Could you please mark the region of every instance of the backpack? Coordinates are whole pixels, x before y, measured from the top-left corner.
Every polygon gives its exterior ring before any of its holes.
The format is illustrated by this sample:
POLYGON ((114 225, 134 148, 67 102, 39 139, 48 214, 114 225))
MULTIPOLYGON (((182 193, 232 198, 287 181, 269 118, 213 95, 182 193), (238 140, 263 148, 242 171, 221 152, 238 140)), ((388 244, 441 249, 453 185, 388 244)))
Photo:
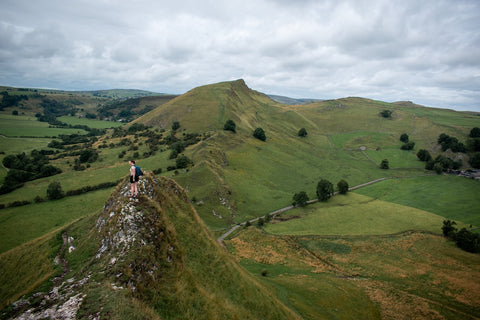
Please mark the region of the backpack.
POLYGON ((140 167, 139 166, 135 166, 135 175, 138 176, 143 176, 143 173, 140 167))

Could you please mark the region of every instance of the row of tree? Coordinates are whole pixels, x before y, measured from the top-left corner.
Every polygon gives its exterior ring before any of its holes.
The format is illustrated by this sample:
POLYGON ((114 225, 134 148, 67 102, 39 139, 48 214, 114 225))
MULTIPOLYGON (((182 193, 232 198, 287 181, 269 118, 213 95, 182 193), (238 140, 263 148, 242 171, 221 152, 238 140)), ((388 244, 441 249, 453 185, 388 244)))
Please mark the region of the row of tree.
POLYGON ((455 242, 458 247, 466 251, 473 253, 480 253, 480 234, 474 233, 470 231, 463 227, 459 232, 455 226, 457 222, 449 220, 444 220, 442 228, 443 235, 449 239, 455 242))
MULTIPOLYGON (((316 194, 319 201, 325 202, 334 195, 334 188, 333 184, 329 181, 325 179, 321 179, 318 183, 316 189, 316 194)), ((302 207, 306 205, 310 199, 309 200, 308 194, 304 191, 294 194, 293 199, 292 206, 298 206, 302 207)), ((341 194, 345 194, 349 191, 349 186, 348 182, 343 179, 337 183, 338 192, 341 194)))

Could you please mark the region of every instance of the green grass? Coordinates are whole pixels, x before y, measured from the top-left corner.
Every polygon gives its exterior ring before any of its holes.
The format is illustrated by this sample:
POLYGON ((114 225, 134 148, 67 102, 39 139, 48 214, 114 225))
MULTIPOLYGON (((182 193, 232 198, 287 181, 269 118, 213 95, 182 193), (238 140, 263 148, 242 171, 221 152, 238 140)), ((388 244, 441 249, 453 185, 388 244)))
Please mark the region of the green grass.
POLYGON ((398 143, 394 137, 393 138, 391 134, 378 132, 358 131, 354 132, 344 133, 331 135, 330 137, 337 148, 342 148, 359 150, 363 145, 368 149, 375 149, 381 146, 383 147, 394 146, 398 143))
POLYGON ((302 215, 302 219, 294 219, 276 224, 269 224, 264 228, 268 232, 274 234, 307 235, 370 235, 393 234, 409 230, 424 230, 441 234, 442 217, 428 212, 371 198, 357 194, 351 193, 346 195, 335 196, 325 203, 319 203, 309 206, 292 210, 288 215, 302 215))
POLYGON ((418 160, 414 150, 409 151, 401 150, 400 148, 396 149, 367 150, 364 152, 374 161, 379 165, 383 159, 388 159, 389 163, 389 167, 392 169, 397 168, 417 168, 422 169, 425 167, 425 163, 418 160))
POLYGON ((0 134, 10 137, 55 137, 61 134, 70 134, 77 133, 84 134, 87 132, 80 129, 58 128, 49 128, 49 123, 37 121, 36 117, 20 116, 16 116, 1 114, 0 117, 0 134))
POLYGON ((450 175, 445 176, 431 176, 392 180, 387 180, 356 190, 355 193, 364 195, 385 201, 403 205, 431 212, 443 217, 476 226, 480 226, 480 196, 480 184, 478 181, 450 175))
POLYGON ((81 118, 69 116, 61 116, 63 117, 58 117, 57 120, 66 123, 70 125, 82 125, 87 126, 91 128, 96 128, 100 129, 118 127, 119 127, 125 124, 120 122, 95 120, 86 118, 81 118))
POLYGON ((77 219, 87 216, 97 211, 102 208, 112 189, 105 189, 84 194, 80 196, 67 197, 59 200, 51 201, 19 207, 11 208, 0 210, 0 224, 3 230, 0 234, 0 254, 52 231, 70 224, 77 219))

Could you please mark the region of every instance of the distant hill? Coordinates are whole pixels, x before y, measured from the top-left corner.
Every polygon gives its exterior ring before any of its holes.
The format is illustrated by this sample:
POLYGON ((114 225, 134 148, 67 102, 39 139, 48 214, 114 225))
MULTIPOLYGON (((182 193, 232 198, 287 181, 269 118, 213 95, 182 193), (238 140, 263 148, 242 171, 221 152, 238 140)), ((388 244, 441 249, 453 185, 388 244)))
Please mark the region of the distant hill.
POLYGON ((322 101, 322 99, 314 99, 302 98, 296 99, 298 98, 292 98, 284 96, 268 94, 268 95, 271 99, 280 103, 292 105, 302 104, 311 103, 315 102, 322 101))

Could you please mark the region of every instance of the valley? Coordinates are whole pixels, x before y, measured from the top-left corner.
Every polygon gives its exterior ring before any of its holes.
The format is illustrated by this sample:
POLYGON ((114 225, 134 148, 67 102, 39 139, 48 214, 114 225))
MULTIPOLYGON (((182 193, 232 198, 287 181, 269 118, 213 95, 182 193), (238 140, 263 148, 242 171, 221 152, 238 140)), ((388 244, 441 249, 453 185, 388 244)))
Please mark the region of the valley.
MULTIPOLYGON (((137 206, 149 211, 163 200, 171 204, 165 228, 190 240, 177 244, 184 262, 191 261, 189 272, 173 271, 144 295, 129 299, 127 285, 118 293, 107 284, 112 279, 99 277, 90 288, 79 312, 84 318, 100 310, 93 297, 104 297, 115 292, 105 308, 111 312, 122 303, 132 309, 117 317, 127 319, 134 313, 153 319, 171 319, 175 315, 165 313, 162 308, 178 299, 192 302, 189 319, 209 305, 221 314, 245 312, 243 318, 262 318, 259 314, 276 314, 287 319, 412 319, 478 319, 480 256, 460 249, 442 235, 442 222, 447 219, 454 220, 458 229, 480 227, 480 181, 448 174, 453 165, 460 163, 459 170, 474 169, 470 163, 477 153, 470 130, 480 126, 479 114, 423 107, 409 103, 390 103, 355 97, 287 105, 272 100, 266 95, 249 88, 242 79, 197 87, 180 96, 158 95, 117 99, 114 94, 54 93, 48 99, 62 102, 70 113, 56 116, 57 124, 37 121, 36 114, 46 112, 36 91, 31 91, 32 97, 0 112, 0 158, 45 149, 49 165, 60 169, 61 173, 25 181, 22 186, 0 196, 0 272, 2 318, 8 318, 14 301, 38 291, 48 291, 53 277, 61 271, 52 262, 62 243, 61 235, 66 229, 76 239, 78 251, 64 254, 72 266, 71 275, 76 277, 108 267, 108 260, 98 264, 92 257, 98 248, 94 224, 109 202, 120 198, 119 191, 128 172, 128 159, 135 159, 152 185, 158 178, 164 187, 178 184, 182 191, 179 199, 162 186, 151 199, 137 206), (336 194, 329 199, 294 208, 267 219, 268 213, 291 206, 294 194, 304 190, 310 200, 317 199, 317 184, 322 178, 330 181, 336 193, 339 180, 346 180, 351 189, 346 195, 336 194), (250 302, 242 308, 232 286, 228 293, 221 293, 229 277, 234 275, 236 283, 246 289, 237 295, 244 297, 254 291, 261 303, 249 310, 250 302), (456 138, 469 148, 464 152, 444 151, 437 141, 441 133, 456 138), (448 158, 438 174, 415 156, 421 149, 428 150, 433 159, 448 158), (59 182, 66 196, 56 200, 49 199, 46 191, 53 182, 59 182), (401 134, 406 134, 414 144, 413 150, 402 150, 401 134), (224 239, 229 255, 215 241, 236 225, 235 230, 224 239), (255 128, 262 128, 266 136, 265 142, 252 136, 255 128), (61 135, 86 137, 82 142, 72 142, 61 135), (234 120, 235 131, 224 130, 226 120, 234 120), (188 217, 177 221, 174 217, 179 211, 188 212, 188 217), (208 246, 208 260, 196 260, 208 246), (96 155, 94 159, 81 156, 85 150, 96 155), (389 119, 379 115, 386 110, 392 111, 389 119), (119 121, 123 114, 132 118, 127 122, 119 121), (381 164, 386 158, 390 167, 382 169, 381 164), (221 265, 229 265, 219 273, 214 272, 221 265), (373 184, 357 188, 353 187, 379 180, 373 184), (302 127, 308 134, 298 135, 302 127), (162 290, 171 290, 168 298, 162 290)), ((12 169, 5 166, 0 169, 0 179, 5 180, 12 169)), ((156 253, 140 252, 137 258, 146 257, 156 253)))

